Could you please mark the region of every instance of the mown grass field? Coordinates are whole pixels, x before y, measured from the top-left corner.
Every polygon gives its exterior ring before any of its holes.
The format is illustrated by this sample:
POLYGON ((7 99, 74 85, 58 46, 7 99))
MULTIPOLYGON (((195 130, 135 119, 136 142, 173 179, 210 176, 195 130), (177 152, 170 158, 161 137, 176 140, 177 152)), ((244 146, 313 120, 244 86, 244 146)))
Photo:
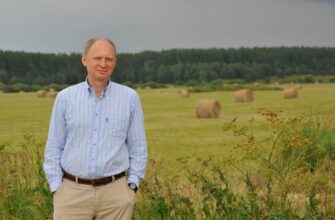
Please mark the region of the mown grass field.
MULTIPOLYGON (((289 116, 296 115, 304 115, 308 117, 320 116, 324 115, 326 117, 335 115, 335 84, 329 84, 312 85, 305 85, 300 91, 297 99, 289 100, 282 99, 281 91, 256 91, 254 103, 242 103, 238 104, 234 102, 232 91, 223 91, 203 93, 192 93, 190 97, 184 98, 179 95, 180 88, 154 89, 139 89, 138 91, 141 97, 145 115, 145 120, 150 156, 172 162, 178 158, 190 156, 196 156, 207 157, 213 155, 218 157, 227 155, 234 144, 238 142, 232 133, 223 132, 223 125, 237 117, 239 122, 243 123, 254 117, 255 133, 266 135, 267 128, 259 111, 266 109, 289 116), (197 119, 195 115, 195 106, 199 99, 214 99, 220 101, 222 108, 220 119, 197 119)), ((39 98, 33 93, 18 93, 16 94, 0 94, 0 144, 8 144, 15 148, 19 143, 24 133, 31 133, 43 140, 47 138, 48 125, 54 98, 39 98)))
MULTIPOLYGON (((218 202, 230 196, 235 195, 224 189, 230 189, 225 183, 224 179, 208 182, 213 175, 205 162, 209 157, 215 163, 224 163, 233 158, 238 160, 249 152, 235 146, 245 141, 246 134, 238 137, 231 131, 225 131, 224 127, 235 119, 240 126, 247 126, 248 136, 265 138, 272 135, 273 127, 260 112, 268 110, 279 114, 281 118, 300 117, 307 119, 319 118, 323 124, 330 123, 329 143, 333 144, 335 140, 334 126, 335 112, 335 84, 309 84, 299 90, 298 99, 286 100, 282 98, 282 91, 255 91, 255 102, 235 104, 232 91, 223 91, 200 93, 192 93, 189 98, 184 98, 179 95, 180 88, 174 87, 163 89, 137 89, 141 97, 145 116, 146 131, 149 148, 149 158, 153 160, 147 168, 147 179, 139 193, 138 199, 139 205, 135 213, 135 219, 157 219, 157 215, 174 219, 190 219, 194 215, 201 218, 232 215, 241 212, 239 216, 244 216, 243 210, 247 210, 250 204, 255 204, 262 200, 262 194, 252 197, 245 205, 227 211, 225 206, 221 210, 218 202), (195 115, 195 108, 197 101, 202 99, 214 99, 220 101, 222 109, 220 119, 198 119, 195 115), (186 177, 176 181, 177 176, 184 171, 184 166, 189 171, 194 170, 195 174, 190 174, 186 177), (203 176, 202 169, 208 170, 208 176, 203 176), (216 200, 217 205, 212 207, 216 200)), ((42 150, 47 136, 49 120, 54 98, 38 98, 35 93, 19 93, 17 94, 0 94, 0 147, 4 146, 6 152, 14 152, 25 146, 32 149, 35 145, 42 150), (27 138, 27 134, 35 138, 27 138)), ((310 189, 315 185, 319 186, 320 195, 324 195, 324 202, 330 196, 335 195, 333 180, 329 173, 333 172, 331 166, 322 167, 315 173, 306 173, 305 168, 301 166, 299 161, 304 159, 291 153, 287 158, 294 163, 285 165, 285 159, 276 164, 272 161, 267 161, 271 166, 268 171, 275 181, 269 180, 273 185, 273 193, 266 194, 273 199, 274 203, 264 202, 268 210, 262 214, 257 214, 257 205, 247 214, 252 217, 244 219, 253 219, 258 216, 274 215, 292 216, 297 211, 290 205, 284 205, 289 192, 294 195, 301 193, 306 197, 310 189), (298 182, 303 177, 306 187, 302 188, 298 182)), ((41 216, 50 216, 51 205, 44 177, 40 180, 41 175, 39 157, 35 157, 27 167, 11 158, 0 148, 0 155, 8 166, 19 164, 27 174, 29 165, 38 171, 28 179, 22 179, 23 183, 32 183, 38 186, 31 191, 29 184, 22 188, 21 178, 16 178, 14 183, 12 174, 4 175, 8 172, 22 172, 12 171, 10 167, 3 166, 0 171, 1 177, 4 184, 0 184, 0 194, 4 199, 0 199, 0 212, 2 207, 6 216, 12 216, 16 219, 28 214, 15 210, 22 206, 32 207, 35 203, 39 209, 46 210, 41 216), (28 192, 32 193, 31 197, 18 196, 16 192, 28 192), (46 199, 36 203, 36 195, 46 199), (10 183, 10 189, 5 183, 10 183)), ((288 133, 288 137, 282 137, 283 141, 293 142, 292 147, 322 145, 326 146, 318 132, 324 134, 317 127, 298 133, 288 133), (312 144, 302 138, 311 136, 312 144)), ((234 191, 244 184, 240 174, 232 188, 234 191)), ((33 151, 25 150, 18 155, 29 160, 29 155, 34 155, 33 151)), ((320 159, 318 163, 323 163, 328 160, 333 165, 332 150, 328 150, 329 154, 328 159, 320 159)), ((255 193, 251 186, 248 192, 248 182, 243 190, 236 190, 240 193, 246 192, 255 193)), ((270 152, 272 144, 262 149, 265 156, 270 152)), ((312 207, 311 216, 319 216, 318 212, 312 207)), ((33 216, 41 211, 33 210, 28 212, 33 216)), ((295 126, 294 122, 285 122, 281 128, 291 124, 295 126)), ((262 192, 266 185, 261 185, 257 192, 262 192)), ((325 216, 333 215, 324 208, 325 216)), ((231 206, 230 200, 223 203, 231 206)), ((304 205, 297 204, 301 206, 298 210, 303 209, 304 205)), ((248 166, 250 172, 253 166, 248 166)), ((234 177, 235 168, 232 172, 234 177)), ((31 217, 25 219, 36 219, 31 217)))

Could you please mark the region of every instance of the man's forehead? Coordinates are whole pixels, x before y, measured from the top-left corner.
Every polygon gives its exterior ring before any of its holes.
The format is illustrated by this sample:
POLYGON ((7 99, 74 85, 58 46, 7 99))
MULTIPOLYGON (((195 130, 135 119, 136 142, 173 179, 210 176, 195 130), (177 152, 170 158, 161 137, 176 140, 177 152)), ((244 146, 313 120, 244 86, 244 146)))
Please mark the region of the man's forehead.
POLYGON ((109 42, 105 41, 99 41, 101 42, 96 42, 92 45, 87 54, 87 55, 92 56, 115 56, 115 50, 114 48, 109 42))
POLYGON ((115 50, 113 46, 114 45, 111 45, 108 41, 102 40, 96 40, 98 41, 94 42, 90 49, 90 50, 93 49, 102 48, 106 48, 104 47, 110 48, 114 50, 115 50))

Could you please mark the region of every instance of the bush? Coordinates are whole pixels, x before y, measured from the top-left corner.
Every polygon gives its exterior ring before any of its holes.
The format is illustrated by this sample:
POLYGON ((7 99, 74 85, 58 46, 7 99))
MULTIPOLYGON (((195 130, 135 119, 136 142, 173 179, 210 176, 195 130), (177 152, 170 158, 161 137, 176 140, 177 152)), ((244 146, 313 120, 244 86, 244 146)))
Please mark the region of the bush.
POLYGON ((314 83, 315 81, 314 76, 312 75, 306 75, 303 80, 304 83, 314 83))
POLYGON ((153 81, 150 81, 143 83, 138 86, 141 88, 153 88, 151 89, 160 88, 166 88, 167 86, 165 84, 157 83, 153 81))
POLYGON ((4 91, 6 86, 5 85, 4 83, 0 82, 0 91, 4 91))
POLYGON ((192 87, 196 86, 200 84, 199 81, 192 79, 193 80, 189 80, 186 84, 187 87, 192 87))
POLYGON ((51 89, 56 91, 60 91, 68 87, 70 85, 64 84, 57 84, 53 83, 55 84, 50 84, 46 86, 43 87, 44 90, 49 91, 51 89))
POLYGON ((34 92, 35 92, 42 89, 42 86, 38 85, 32 85, 31 87, 31 91, 34 92))
POLYGON ((124 82, 122 84, 131 88, 136 89, 137 87, 135 83, 128 81, 124 82))
POLYGON ((184 82, 180 80, 175 81, 173 84, 176 85, 184 85, 184 82))
POLYGON ((27 84, 19 83, 17 83, 15 84, 6 85, 4 91, 4 92, 11 93, 15 93, 20 92, 22 91, 27 92, 31 91, 31 86, 27 84))

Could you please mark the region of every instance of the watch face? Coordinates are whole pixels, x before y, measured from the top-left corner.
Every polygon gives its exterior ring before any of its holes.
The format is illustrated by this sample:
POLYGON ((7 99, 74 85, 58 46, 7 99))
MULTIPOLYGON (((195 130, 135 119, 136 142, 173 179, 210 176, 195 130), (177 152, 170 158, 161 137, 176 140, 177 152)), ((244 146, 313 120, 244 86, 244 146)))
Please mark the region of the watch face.
POLYGON ((131 183, 128 184, 130 189, 134 191, 136 194, 138 187, 135 185, 137 184, 131 183))
POLYGON ((135 190, 137 187, 134 183, 130 183, 129 185, 131 189, 135 190))

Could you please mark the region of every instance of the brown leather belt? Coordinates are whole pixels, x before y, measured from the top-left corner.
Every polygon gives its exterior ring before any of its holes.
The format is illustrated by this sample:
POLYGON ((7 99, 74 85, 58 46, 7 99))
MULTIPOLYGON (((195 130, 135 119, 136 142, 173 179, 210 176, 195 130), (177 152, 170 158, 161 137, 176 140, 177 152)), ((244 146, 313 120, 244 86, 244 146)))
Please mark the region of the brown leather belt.
POLYGON ((64 171, 63 172, 63 178, 67 179, 80 184, 84 184, 88 185, 97 186, 105 185, 109 183, 113 182, 125 176, 126 175, 125 172, 124 172, 111 176, 98 179, 83 179, 72 175, 64 171))

